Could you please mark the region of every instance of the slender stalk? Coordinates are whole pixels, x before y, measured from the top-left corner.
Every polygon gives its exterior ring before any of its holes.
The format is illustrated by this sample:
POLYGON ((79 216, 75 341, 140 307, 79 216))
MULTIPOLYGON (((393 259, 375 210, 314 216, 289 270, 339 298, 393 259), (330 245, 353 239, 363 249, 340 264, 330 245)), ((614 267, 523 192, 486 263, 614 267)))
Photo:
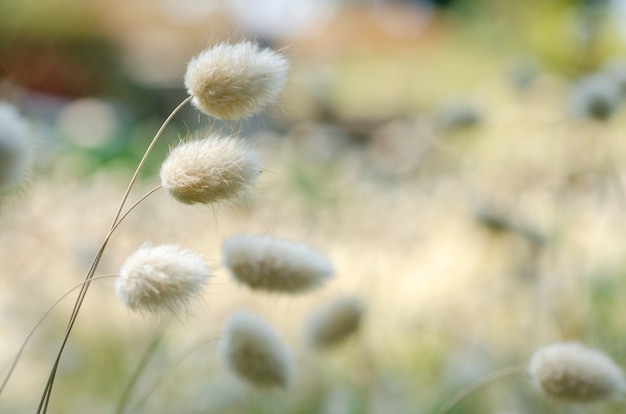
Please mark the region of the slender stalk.
POLYGON ((111 228, 110 233, 114 232, 117 228, 128 215, 144 200, 152 194, 162 188, 162 185, 158 185, 158 186, 154 188, 148 192, 139 199, 130 207, 129 207, 125 213, 121 215, 116 224, 111 228))
POLYGON ((123 393, 119 400, 115 410, 115 414, 122 414, 125 410, 132 392, 137 383, 142 372, 144 371, 150 360, 155 353, 160 343, 171 320, 171 318, 166 321, 156 333, 150 342, 148 347, 144 352, 130 379, 124 388, 123 393))
POLYGON ((37 414, 46 414, 52 389, 62 354, 69 338, 72 329, 89 287, 89 283, 93 276, 113 232, 119 223, 123 208, 146 160, 162 133, 173 117, 182 107, 192 99, 190 95, 175 108, 164 122, 147 148, 132 177, 115 214, 110 228, 94 258, 85 279, 86 283, 82 287, 76 301, 65 332, 63 339, 52 368, 38 407, 37 414))
POLYGON ((460 389, 454 396, 446 401, 439 409, 435 411, 435 414, 447 414, 464 399, 479 388, 495 380, 508 376, 524 372, 526 371, 527 367, 518 365, 514 366, 511 366, 499 369, 489 373, 479 378, 473 382, 460 389))
MULTIPOLYGON (((2 393, 6 386, 27 344, 34 333, 47 317, 61 301, 76 289, 88 282, 84 281, 72 287, 59 297, 53 303, 34 326, 29 333, 19 349, 17 354, 5 378, 0 386, 0 394, 2 393)), ((107 278, 117 277, 120 275, 114 274, 106 275, 95 276, 91 278, 91 281, 107 278)))
POLYGON ((151 394, 159 385, 166 375, 168 373, 182 363, 185 358, 186 358, 194 352, 210 343, 217 341, 218 338, 212 337, 207 339, 206 338, 193 344, 179 354, 167 364, 167 366, 162 370, 160 374, 152 383, 148 388, 147 392, 132 406, 133 410, 130 412, 136 412, 148 399, 151 394))

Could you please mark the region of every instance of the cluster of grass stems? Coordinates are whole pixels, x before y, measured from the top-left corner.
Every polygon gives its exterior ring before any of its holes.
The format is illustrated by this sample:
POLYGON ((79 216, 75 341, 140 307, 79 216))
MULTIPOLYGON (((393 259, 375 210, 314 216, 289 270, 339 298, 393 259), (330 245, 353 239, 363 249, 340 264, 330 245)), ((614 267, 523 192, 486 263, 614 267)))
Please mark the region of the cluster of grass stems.
MULTIPOLYGON (((213 132, 201 139, 186 139, 173 146, 160 171, 161 183, 129 206, 129 200, 139 174, 166 127, 181 108, 191 102, 200 111, 208 116, 229 120, 241 120, 274 103, 286 81, 288 66, 287 59, 278 53, 249 42, 235 44, 220 44, 206 50, 190 61, 185 78, 185 85, 189 94, 170 114, 151 141, 132 176, 106 233, 88 269, 84 280, 57 299, 29 333, 0 385, 0 399, 28 341, 57 304, 77 289, 78 293, 37 407, 37 414, 48 412, 63 355, 91 284, 100 279, 115 278, 117 296, 133 311, 157 315, 176 314, 187 307, 190 301, 200 296, 212 277, 212 268, 198 255, 177 245, 154 246, 147 242, 128 258, 117 275, 97 275, 97 269, 113 234, 134 209, 156 191, 163 190, 183 205, 210 205, 223 202, 234 203, 244 198, 263 169, 258 157, 242 139, 213 132)), ((467 397, 481 387, 507 376, 525 374, 546 398, 575 406, 620 399, 626 390, 626 382, 621 368, 605 353, 577 342, 563 341, 538 348, 527 363, 513 365, 489 372, 462 388, 434 409, 437 414, 450 413, 467 397)), ((223 242, 223 263, 237 282, 260 294, 298 295, 320 289, 334 276, 333 266, 323 254, 306 245, 263 235, 241 234, 229 238, 223 242)), ((263 389, 290 389, 298 373, 296 359, 278 332, 260 317, 241 309, 229 318, 218 341, 218 351, 223 362, 233 374, 253 387, 263 389)), ((359 330, 365 310, 364 302, 354 296, 340 297, 319 308, 306 323, 307 344, 318 351, 333 348, 359 330)), ((613 85, 597 75, 582 80, 574 92, 573 102, 576 111, 602 122, 608 122, 619 100, 613 85)), ((149 344, 117 405, 116 412, 122 413, 128 408, 134 387, 164 334, 160 331, 149 344)), ((484 213, 480 218, 487 226, 521 234, 534 243, 541 244, 541 239, 518 225, 484 213)), ((616 187, 626 199, 617 164, 607 150, 607 159, 612 168, 616 187)), ((11 176, 0 168, 7 183, 20 175, 11 171, 11 176)), ((11 130, 13 135, 24 134, 19 125, 11 130)), ((23 157, 23 150, 12 146, 14 155, 23 157)), ((135 403, 135 408, 146 402, 147 393, 135 403)), ((15 169, 23 168, 27 162, 14 162, 15 169)), ((9 113, 6 123, 14 122, 9 113)), ((204 340, 192 348, 206 345, 204 340)), ((181 358, 193 351, 188 348, 181 358)))

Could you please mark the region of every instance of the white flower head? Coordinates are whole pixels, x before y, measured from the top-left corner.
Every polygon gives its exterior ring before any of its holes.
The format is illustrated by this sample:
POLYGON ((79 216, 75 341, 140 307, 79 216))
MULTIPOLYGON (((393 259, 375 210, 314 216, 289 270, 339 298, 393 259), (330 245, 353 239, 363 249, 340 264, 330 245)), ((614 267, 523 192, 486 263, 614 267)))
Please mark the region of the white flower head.
POLYGON ((160 169, 161 182, 165 190, 178 201, 185 204, 207 204, 223 200, 232 200, 241 198, 254 183, 261 172, 261 163, 255 152, 248 148, 243 140, 232 137, 221 137, 217 135, 211 135, 204 139, 184 142, 172 149, 160 169))
POLYGON ((255 290, 259 290, 290 293, 298 293, 308 291, 320 286, 328 279, 333 276, 333 268, 331 263, 320 253, 308 246, 270 237, 263 235, 238 235, 226 240, 223 244, 223 262, 236 280, 255 290))
POLYGON ((219 346, 219 352, 224 362, 232 372, 245 381, 260 388, 287 388, 292 382, 295 370, 294 360, 292 354, 271 326, 261 318, 246 311, 238 311, 227 320, 219 346))
POLYGON ((120 271, 120 276, 116 281, 116 294, 131 310, 145 311, 157 313, 164 311, 177 311, 183 309, 192 298, 199 296, 211 275, 211 270, 202 257, 191 251, 176 245, 162 245, 156 246, 146 243, 128 257, 120 271))
POLYGON ((287 59, 281 55, 269 49, 262 49, 256 43, 248 42, 242 42, 235 44, 221 43, 200 53, 189 62, 184 79, 184 82, 189 94, 193 97, 192 102, 203 113, 223 119, 243 119, 276 100, 287 79, 288 63, 287 59))
POLYGON ((565 401, 585 403, 612 399, 620 397, 626 389, 623 372, 609 357, 600 351, 588 348, 578 343, 557 343, 540 348, 535 352, 530 361, 529 368, 529 373, 538 389, 548 396, 565 401))
POLYGON ((312 314, 306 326, 308 343, 313 347, 321 350, 330 348, 338 345, 357 332, 361 324, 364 312, 364 305, 360 299, 353 297, 342 297, 324 305, 312 314))
POLYGON ((16 186, 26 176, 29 165, 29 155, 31 144, 31 138, 29 125, 19 114, 15 107, 5 102, 0 102, 0 193, 8 190, 16 186))

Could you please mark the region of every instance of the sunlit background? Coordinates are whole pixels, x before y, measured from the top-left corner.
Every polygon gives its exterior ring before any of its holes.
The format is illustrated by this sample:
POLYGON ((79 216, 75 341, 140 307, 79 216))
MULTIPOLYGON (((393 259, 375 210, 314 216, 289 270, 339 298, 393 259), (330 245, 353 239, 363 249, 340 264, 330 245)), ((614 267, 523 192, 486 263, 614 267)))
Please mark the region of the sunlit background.
MULTIPOLYGON (((160 318, 130 312, 116 297, 110 278, 93 283, 62 360, 50 404, 50 413, 435 413, 462 388, 501 368, 525 364, 536 348, 554 342, 576 340, 602 350, 626 367, 626 176, 626 114, 619 97, 607 116, 590 111, 579 91, 592 74, 611 83, 616 96, 626 91, 626 1, 376 0, 5 0, 0 3, 0 98, 17 106, 33 126, 33 170, 23 187, 3 196, 0 217, 0 371, 3 379, 31 328, 58 297, 83 280, 137 164, 163 120, 187 95, 182 80, 188 60, 202 49, 220 42, 250 39, 283 52, 291 61, 289 80, 278 105, 240 123, 211 120, 188 106, 176 116, 152 154, 131 197, 132 202, 159 184, 158 169, 169 147, 188 135, 201 136, 208 131, 239 132, 260 152, 265 167, 259 185, 244 203, 207 208, 182 206, 160 191, 150 196, 125 220, 111 240, 97 274, 116 273, 127 256, 145 241, 180 244, 204 255, 217 273, 202 300, 193 303, 186 313, 160 318), (326 254, 335 266, 336 278, 314 293, 297 296, 257 294, 234 282, 220 263, 222 240, 239 233, 267 234, 310 244, 326 254), (219 361, 215 346, 225 319, 242 307, 265 317, 298 355, 297 383, 288 391, 255 391, 237 382, 219 361), (360 332, 343 345, 321 355, 307 349, 301 335, 308 315, 318 304, 342 295, 358 296, 368 308, 360 332), (146 354, 150 358, 135 382, 132 378, 146 354)), ((76 296, 71 294, 54 310, 31 338, 0 400, 1 413, 35 413, 76 296)), ((483 384, 450 411, 457 414, 623 413, 623 401, 580 408, 545 399, 523 372, 483 384)))

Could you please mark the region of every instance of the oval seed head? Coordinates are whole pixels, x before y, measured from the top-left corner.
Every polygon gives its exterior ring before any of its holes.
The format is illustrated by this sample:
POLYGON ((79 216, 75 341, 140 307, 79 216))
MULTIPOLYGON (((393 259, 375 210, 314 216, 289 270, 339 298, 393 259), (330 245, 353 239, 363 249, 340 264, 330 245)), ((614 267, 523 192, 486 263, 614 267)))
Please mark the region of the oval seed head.
POLYGON ((28 124, 19 114, 16 108, 9 104, 4 102, 0 102, 0 193, 4 192, 14 187, 26 176, 29 165, 30 134, 28 124))
POLYGON ((352 297, 343 297, 327 304, 313 313, 307 324, 307 335, 309 344, 313 347, 319 349, 327 349, 340 344, 352 335, 357 332, 361 324, 364 312, 364 305, 359 299, 352 297))
POLYGON ((188 304, 189 300, 200 295, 203 288, 211 275, 211 270, 202 257, 191 251, 176 245, 166 245, 152 246, 147 242, 128 257, 120 271, 120 276, 116 281, 116 294, 130 309, 157 313, 163 311, 177 311, 182 309, 188 304))
POLYGON ((184 142, 172 149, 160 169, 161 182, 165 190, 178 201, 185 204, 207 204, 226 199, 236 199, 242 197, 255 182, 261 171, 261 163, 256 154, 245 145, 244 141, 231 137, 222 138, 216 135, 212 135, 204 139, 184 142))
POLYGON ((281 55, 268 49, 261 49, 257 44, 249 42, 243 42, 236 44, 219 44, 200 53, 189 62, 184 79, 185 85, 189 94, 193 96, 192 103, 205 114, 224 119, 242 119, 254 113, 264 106, 276 100, 287 79, 288 63, 287 59, 281 55))
POLYGON ((620 94, 619 85, 612 79, 608 76, 601 74, 592 74, 581 79, 578 83, 574 85, 571 98, 574 112, 578 115, 596 119, 602 121, 606 121, 616 110, 620 102, 620 94))
POLYGON ((230 271, 235 279, 253 289, 289 293, 298 293, 307 291, 318 287, 333 275, 333 268, 328 259, 315 250, 305 245, 277 239, 262 235, 238 235, 230 238, 223 243, 223 260, 225 265, 230 271))
POLYGON ((239 377, 250 384, 263 388, 281 387, 286 388, 291 384, 294 374, 294 362, 292 354, 269 324, 259 317, 246 311, 239 311, 230 317, 225 326, 219 345, 219 352, 226 365, 239 377))
POLYGON ((557 343, 538 349, 532 357, 529 366, 529 373, 537 387, 546 395, 558 399, 582 403, 589 402, 596 402, 616 398, 622 395, 626 387, 622 370, 605 354, 577 343, 557 343))

